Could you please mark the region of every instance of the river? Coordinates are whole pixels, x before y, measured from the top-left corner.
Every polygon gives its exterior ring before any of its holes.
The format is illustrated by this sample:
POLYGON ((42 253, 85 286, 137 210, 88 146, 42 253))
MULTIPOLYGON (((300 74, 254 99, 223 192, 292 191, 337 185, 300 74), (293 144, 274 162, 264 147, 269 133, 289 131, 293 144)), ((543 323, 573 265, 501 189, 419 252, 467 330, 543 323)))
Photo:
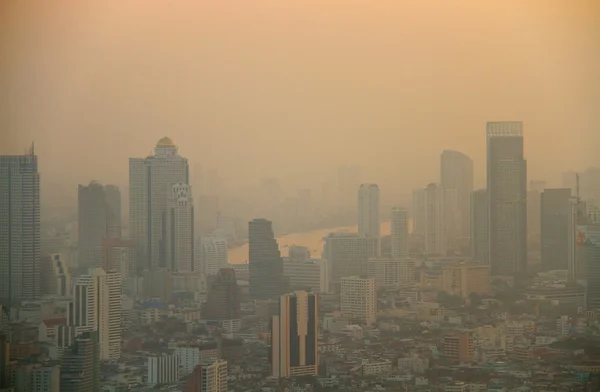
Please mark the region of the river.
MULTIPOLYGON (((314 231, 287 234, 277 238, 277 239, 282 256, 287 256, 289 246, 295 245, 308 247, 311 253, 311 257, 320 259, 323 247, 323 238, 333 232, 348 232, 350 233, 357 232, 357 226, 346 226, 336 228, 313 230, 314 231)), ((234 264, 241 264, 246 263, 248 259, 249 245, 247 244, 229 250, 229 263, 234 264)), ((382 236, 389 235, 390 226, 388 221, 381 224, 381 232, 382 236)))

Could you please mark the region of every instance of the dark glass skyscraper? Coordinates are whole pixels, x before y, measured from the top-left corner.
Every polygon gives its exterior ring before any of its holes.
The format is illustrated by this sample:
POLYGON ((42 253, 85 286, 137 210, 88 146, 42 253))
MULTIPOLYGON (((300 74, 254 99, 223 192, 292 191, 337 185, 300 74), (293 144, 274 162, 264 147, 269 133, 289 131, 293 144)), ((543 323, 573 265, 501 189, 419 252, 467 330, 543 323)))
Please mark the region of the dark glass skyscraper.
POLYGON ((32 149, 29 154, 20 156, 0 156, 0 304, 7 306, 18 303, 23 300, 30 300, 40 297, 40 271, 39 267, 40 259, 40 181, 37 158, 32 149))
POLYGON ((560 189, 545 189, 541 194, 541 224, 540 228, 541 238, 541 259, 543 270, 568 270, 569 243, 568 233, 569 227, 569 213, 570 207, 571 189, 567 188, 560 189))
POLYGON ((234 268, 221 268, 210 285, 208 292, 207 301, 204 310, 203 318, 209 320, 223 320, 240 319, 241 296, 239 287, 238 287, 234 268))
POLYGON ((527 182, 526 163, 523 152, 523 122, 489 122, 487 126, 487 186, 489 205, 489 255, 492 275, 498 275, 511 276, 527 270, 527 182))
POLYGON ((272 222, 265 219, 253 219, 249 224, 249 271, 250 275, 249 284, 250 295, 252 299, 266 300, 267 299, 275 299, 285 292, 287 288, 283 273, 283 264, 278 245, 272 227, 272 222))

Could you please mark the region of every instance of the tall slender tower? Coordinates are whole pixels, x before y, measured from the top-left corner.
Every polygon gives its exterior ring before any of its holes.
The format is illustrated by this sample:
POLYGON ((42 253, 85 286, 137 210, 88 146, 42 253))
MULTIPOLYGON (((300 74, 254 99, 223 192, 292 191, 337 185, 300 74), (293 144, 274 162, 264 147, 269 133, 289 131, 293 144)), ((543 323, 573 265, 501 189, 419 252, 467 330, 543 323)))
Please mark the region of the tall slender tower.
POLYGON ((278 378, 284 378, 298 376, 316 376, 318 372, 318 302, 316 294, 304 291, 298 291, 291 294, 282 295, 279 299, 279 313, 273 317, 271 327, 271 353, 272 375, 278 378))
POLYGON ((102 265, 102 249, 103 239, 108 238, 120 238, 121 234, 121 198, 119 189, 115 186, 109 185, 104 186, 96 182, 92 182, 87 186, 79 185, 78 190, 78 244, 79 266, 86 268, 98 267, 102 265))
POLYGON ((489 253, 492 275, 513 276, 527 270, 527 183, 526 162, 523 151, 523 122, 488 122, 487 127, 487 186, 489 205, 489 253))
POLYGON ((166 260, 161 259, 161 247, 163 232, 163 219, 167 209, 170 188, 177 183, 189 184, 189 168, 187 159, 180 156, 177 147, 170 138, 164 137, 157 142, 154 154, 146 158, 130 158, 129 197, 130 237, 136 242, 136 264, 139 269, 155 269, 159 267, 166 267, 166 260))
POLYGON ((450 215, 456 219, 447 219, 448 235, 453 238, 467 238, 470 233, 469 204, 470 194, 473 190, 473 162, 471 158, 461 152, 449 150, 444 150, 441 155, 440 160, 441 166, 440 170, 441 186, 446 191, 454 190, 455 194, 452 205, 447 205, 447 212, 452 211, 454 212, 450 215))
POLYGON ((263 219, 253 219, 249 224, 249 271, 250 275, 249 284, 250 294, 251 298, 261 300, 272 299, 276 299, 286 291, 286 282, 283 273, 283 262, 280 253, 277 241, 274 236, 271 221, 263 219))
POLYGON ((488 231, 489 227, 488 222, 488 194, 486 189, 479 189, 471 192, 471 223, 470 227, 471 233, 470 237, 471 249, 471 255, 475 261, 486 264, 489 264, 489 238, 488 231))
POLYGON ((563 188, 559 189, 545 189, 541 194, 541 259, 543 270, 568 270, 569 241, 567 233, 569 232, 569 216, 571 192, 571 188, 563 188))
POLYGON ((164 217, 164 221, 163 246, 160 247, 164 252, 163 258, 166 259, 165 265, 174 272, 185 273, 193 272, 195 266, 194 261, 194 205, 191 186, 180 182, 173 185, 169 190, 169 195, 167 203, 167 210, 164 217))
POLYGON ((39 267, 40 259, 40 179, 37 158, 32 149, 29 154, 20 156, 0 156, 0 302, 7 310, 12 305, 24 300, 34 299, 40 297, 40 271, 39 267))
POLYGON ((408 230, 408 210, 404 208, 394 207, 391 211, 391 238, 392 258, 399 259, 407 258, 409 255, 408 230))
POLYGON ((380 238, 380 218, 379 214, 380 204, 380 195, 378 185, 374 184, 363 184, 359 186, 358 195, 358 231, 359 235, 370 238, 380 238))
POLYGON ((444 192, 439 184, 431 183, 426 187, 424 192, 425 202, 425 254, 446 255, 447 249, 447 238, 444 220, 444 192))

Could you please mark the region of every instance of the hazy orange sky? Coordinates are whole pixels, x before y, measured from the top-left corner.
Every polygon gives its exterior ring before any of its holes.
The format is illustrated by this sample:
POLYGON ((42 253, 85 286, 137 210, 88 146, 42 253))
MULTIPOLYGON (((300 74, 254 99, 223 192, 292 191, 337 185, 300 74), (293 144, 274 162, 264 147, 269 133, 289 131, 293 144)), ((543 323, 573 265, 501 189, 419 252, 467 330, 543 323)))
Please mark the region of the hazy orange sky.
POLYGON ((20 153, 35 139, 44 183, 75 193, 76 183, 94 180, 126 186, 129 156, 146 156, 160 136, 171 136, 194 167, 218 168, 231 183, 245 184, 273 174, 301 187, 324 180, 341 164, 354 163, 365 166, 365 180, 381 182, 384 188, 402 191, 436 180, 441 149, 460 149, 475 159, 477 185, 484 184, 485 121, 524 120, 529 179, 558 180, 560 172, 600 163, 600 2, 596 0, 403 0, 388 1, 176 0, 38 1, 2 1, 0 14, 0 153, 20 153))

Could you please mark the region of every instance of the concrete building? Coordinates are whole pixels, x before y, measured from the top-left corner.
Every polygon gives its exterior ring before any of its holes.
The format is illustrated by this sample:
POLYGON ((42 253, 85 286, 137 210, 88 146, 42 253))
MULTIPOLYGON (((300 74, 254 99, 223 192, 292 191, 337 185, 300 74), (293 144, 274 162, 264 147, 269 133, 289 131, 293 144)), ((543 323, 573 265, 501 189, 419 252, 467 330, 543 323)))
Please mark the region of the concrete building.
POLYGON ((467 299, 471 293, 482 295, 487 295, 491 294, 491 287, 490 266, 479 263, 460 263, 453 265, 447 266, 442 269, 442 290, 450 294, 457 295, 467 299))
POLYGON ((136 253, 136 264, 140 270, 147 269, 151 270, 161 266, 161 247, 163 232, 164 216, 167 211, 167 203, 169 196, 168 190, 176 183, 189 184, 189 169, 187 159, 182 157, 178 154, 178 149, 171 139, 166 137, 159 140, 155 147, 154 154, 145 158, 129 158, 129 214, 130 236, 137 246, 136 253))
POLYGON ((190 273, 194 271, 195 264, 194 261, 195 252, 194 241, 194 204, 191 186, 182 182, 179 182, 168 188, 167 208, 164 219, 163 239, 161 249, 165 251, 161 258, 164 259, 163 265, 170 269, 174 273, 190 273))
POLYGON ((586 281, 586 290, 587 310, 600 310, 600 225, 587 225, 578 227, 577 249, 578 255, 578 260, 584 264, 586 281))
POLYGON ((341 278, 341 311, 343 315, 355 320, 361 324, 368 325, 375 324, 377 317, 377 300, 376 283, 374 278, 362 278, 355 276, 350 276, 341 278))
POLYGON ((61 255, 57 253, 42 257, 41 266, 41 288, 42 294, 49 295, 67 297, 71 295, 71 275, 70 275, 67 263, 61 259, 61 255))
POLYGON ((304 290, 319 293, 327 293, 329 290, 329 281, 327 260, 323 259, 309 259, 302 261, 294 261, 290 259, 284 259, 283 267, 284 275, 288 280, 289 284, 289 289, 293 291, 300 290, 304 290))
POLYGON ((425 225, 425 253, 429 255, 446 255, 447 251, 447 236, 445 228, 444 216, 444 192, 440 185, 431 183, 424 189, 425 225))
POLYGON ((93 181, 88 186, 78 185, 78 265, 84 269, 93 268, 102 266, 102 246, 104 238, 121 238, 121 196, 118 187, 111 185, 104 185, 93 181))
MULTIPOLYGON (((576 196, 569 199, 568 230, 568 236, 567 240, 568 252, 567 266, 569 279, 574 281, 586 279, 586 262, 582 252, 587 229, 587 222, 585 214, 586 208, 586 203, 576 196)), ((591 225, 590 228, 593 232, 596 225, 591 225)))
POLYGON ((121 276, 122 288, 124 293, 132 295, 137 293, 136 286, 137 288, 136 280, 138 276, 138 271, 136 263, 136 248, 133 241, 122 238, 108 238, 103 241, 103 269, 106 271, 117 271, 121 276))
POLYGON ((18 367, 16 373, 16 385, 15 392, 60 392, 60 367, 57 365, 49 365, 45 366, 40 364, 25 364, 18 367))
POLYGON ((420 236, 425 236, 425 230, 426 224, 425 189, 423 188, 418 188, 413 190, 412 199, 412 209, 411 209, 413 224, 413 229, 412 234, 420 236))
POLYGON ((327 261, 330 274, 330 288, 339 294, 340 290, 340 285, 342 277, 347 276, 366 276, 368 271, 368 260, 373 257, 377 257, 378 249, 378 239, 372 238, 362 237, 356 234, 342 233, 331 233, 325 239, 325 243, 323 252, 323 256, 327 261))
POLYGON ((202 318, 206 320, 235 320, 241 318, 241 293, 236 280, 235 270, 228 268, 223 268, 218 273, 209 286, 207 298, 203 311, 202 318))
POLYGON ((414 260, 407 258, 402 259, 386 258, 373 258, 368 260, 368 277, 375 279, 377 289, 382 288, 393 288, 408 283, 413 282, 415 273, 414 264, 414 260))
POLYGON ((121 296, 122 292, 120 275, 114 271, 107 272, 100 268, 90 270, 88 275, 78 276, 74 286, 74 321, 79 331, 87 331, 96 333, 100 360, 118 360, 121 354, 122 325, 121 321, 122 313, 121 296))
POLYGON ((20 156, 12 156, 0 155, 0 305, 7 306, 18 304, 23 300, 32 300, 40 297, 40 181, 37 158, 32 147, 29 154, 20 156))
POLYGON ((474 359, 474 338, 470 332, 459 332, 454 334, 444 337, 444 356, 451 360, 462 363, 471 363, 474 359))
POLYGON ((454 202, 450 205, 446 205, 448 236, 454 238, 467 238, 470 234, 470 195, 473 190, 473 162, 471 158, 461 152, 449 150, 444 150, 441 155, 440 162, 440 184, 444 191, 454 191, 455 197, 449 198, 454 202), (452 215, 452 220, 447 214, 451 211, 456 211, 452 215))
POLYGON ((60 372, 60 392, 94 392, 99 390, 100 386, 99 361, 98 346, 94 332, 84 332, 82 335, 76 338, 74 343, 65 351, 61 361, 60 372))
POLYGON ((358 199, 357 203, 358 211, 358 234, 363 237, 380 239, 380 192, 377 184, 361 184, 358 190, 358 199))
POLYGON ((176 354, 168 354, 164 353, 162 354, 149 356, 147 360, 147 386, 152 387, 161 384, 173 383, 179 381, 180 375, 180 369, 179 356, 176 354))
POLYGON ((228 265, 228 247, 227 240, 223 237, 213 235, 201 236, 196 243, 196 259, 200 264, 200 268, 203 273, 208 276, 213 276, 217 274, 221 268, 226 268, 228 265))
POLYGON ((303 376, 318 376, 318 301, 316 295, 305 291, 298 291, 291 294, 282 295, 279 300, 279 310, 277 315, 273 316, 271 327, 271 354, 272 376, 279 378, 283 378, 303 376))
POLYGON ((226 360, 216 360, 212 362, 199 365, 195 368, 186 386, 186 392, 228 392, 228 365, 226 360))
POLYGON ((527 268, 527 168, 523 153, 523 122, 488 122, 487 127, 487 184, 489 207, 489 256, 493 275, 512 276, 525 272, 527 268))
POLYGON ((471 223, 470 227, 471 231, 470 239, 471 243, 471 255, 475 261, 485 264, 489 264, 489 239, 488 230, 489 226, 488 221, 488 195, 486 189, 480 189, 472 192, 471 195, 471 223))
POLYGON ((253 219, 249 224, 249 257, 250 279, 249 283, 250 297, 254 299, 273 299, 277 298, 288 289, 283 273, 283 264, 277 241, 274 236, 272 226, 272 222, 264 219, 253 219))
POLYGON ((545 189, 541 194, 541 256, 542 268, 545 270, 568 270, 569 240, 569 216, 571 192, 570 188, 563 188, 561 189, 545 189))
POLYGON ((391 235, 391 255, 393 259, 401 259, 408 258, 409 254, 409 246, 408 213, 407 209, 399 207, 393 207, 391 211, 390 223, 391 235))

